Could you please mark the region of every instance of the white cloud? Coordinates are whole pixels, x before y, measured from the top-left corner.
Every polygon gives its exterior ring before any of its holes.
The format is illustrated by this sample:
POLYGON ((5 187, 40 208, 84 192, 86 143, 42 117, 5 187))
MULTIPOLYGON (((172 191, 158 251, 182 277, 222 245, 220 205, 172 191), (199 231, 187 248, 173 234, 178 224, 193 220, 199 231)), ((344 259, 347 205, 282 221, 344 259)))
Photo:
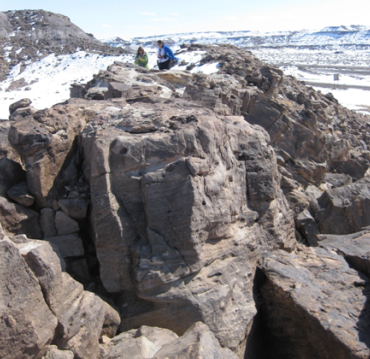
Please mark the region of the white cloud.
POLYGON ((147 12, 139 12, 139 14, 151 16, 156 16, 156 14, 155 13, 147 12))
POLYGON ((171 13, 172 16, 181 16, 179 14, 175 13, 171 13))
POLYGON ((108 28, 113 28, 113 26, 105 24, 102 24, 101 27, 108 28))
POLYGON ((156 19, 152 19, 151 21, 166 22, 176 22, 176 19, 168 18, 158 18, 156 19))

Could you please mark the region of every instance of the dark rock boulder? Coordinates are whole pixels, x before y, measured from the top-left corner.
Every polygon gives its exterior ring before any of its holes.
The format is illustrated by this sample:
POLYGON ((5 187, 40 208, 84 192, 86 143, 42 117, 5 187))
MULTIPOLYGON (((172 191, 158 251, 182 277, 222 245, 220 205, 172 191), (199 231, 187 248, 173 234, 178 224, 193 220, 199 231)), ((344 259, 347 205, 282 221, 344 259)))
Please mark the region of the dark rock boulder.
POLYGON ((317 210, 316 217, 320 230, 321 234, 347 234, 360 231, 364 227, 370 225, 370 178, 366 177, 356 182, 345 186, 331 189, 325 192, 317 201, 319 206, 317 210))
POLYGON ((15 245, 8 240, 0 240, 0 299, 2 304, 0 308, 0 357, 5 359, 24 358, 35 358, 40 356, 46 349, 46 345, 51 343, 54 336, 54 331, 57 326, 57 319, 44 300, 43 294, 37 278, 27 265, 23 259, 15 245))
POLYGON ((368 278, 349 267, 343 257, 325 249, 307 249, 302 247, 301 251, 291 255, 282 251, 277 251, 267 256, 262 267, 266 280, 261 289, 262 301, 262 314, 266 327, 265 334, 269 341, 270 356, 277 359, 282 358, 368 358, 370 354, 370 333, 368 299, 370 292, 370 283, 368 278))
POLYGON ((320 246, 337 251, 339 253, 356 269, 364 273, 370 278, 370 231, 368 227, 362 231, 346 235, 334 235, 322 234, 317 236, 320 246))

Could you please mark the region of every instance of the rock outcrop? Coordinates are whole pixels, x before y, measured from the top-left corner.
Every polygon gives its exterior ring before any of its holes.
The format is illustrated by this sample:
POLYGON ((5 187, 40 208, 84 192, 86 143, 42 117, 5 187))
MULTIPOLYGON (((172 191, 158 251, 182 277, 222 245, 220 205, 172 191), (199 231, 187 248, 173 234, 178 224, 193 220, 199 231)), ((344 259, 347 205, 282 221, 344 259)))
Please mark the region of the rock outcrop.
POLYGON ((369 287, 370 282, 368 278, 349 267, 343 257, 329 250, 321 249, 304 248, 298 253, 292 255, 282 251, 277 251, 265 257, 262 269, 267 278, 261 289, 262 301, 262 312, 265 319, 268 332, 269 348, 273 358, 368 358, 370 354, 370 333, 368 303, 369 287))
POLYGON ((110 328, 110 334, 114 335, 120 322, 114 314, 114 309, 94 294, 83 290, 83 286, 72 278, 65 272, 66 266, 56 245, 50 245, 47 241, 31 240, 24 236, 13 237, 13 242, 7 237, 0 241, 0 265, 2 289, 0 295, 4 305, 0 316, 1 320, 0 357, 5 358, 37 358, 47 351, 45 358, 69 358, 71 354, 75 358, 99 358, 99 340, 103 334, 103 327, 110 328), (56 343, 60 352, 54 348, 47 347, 51 342, 56 343))
POLYGON ((322 236, 355 232, 368 224, 368 126, 365 118, 342 107, 330 96, 325 96, 284 75, 280 70, 262 63, 248 52, 229 46, 210 47, 193 45, 183 51, 206 50, 202 63, 218 62, 219 73, 208 75, 181 70, 160 73, 117 62, 98 74, 67 101, 42 111, 35 111, 26 100, 12 107, 9 141, 19 154, 26 173, 26 185, 35 202, 28 208, 15 203, 21 196, 11 196, 13 185, 25 186, 22 166, 12 163, 23 177, 16 180, 0 177, 2 207, 12 206, 14 214, 34 212, 40 226, 25 227, 20 220, 2 214, 3 235, 19 234, 14 238, 45 297, 45 302, 58 322, 53 338, 58 349, 48 346, 51 340, 45 340, 37 347, 41 355, 68 355, 71 350, 76 358, 172 358, 260 358, 259 348, 250 342, 259 335, 258 326, 267 329, 272 358, 364 358, 368 356, 367 277, 348 266, 346 259, 366 274, 367 261, 346 243, 332 245, 322 236), (67 272, 91 290, 115 304, 119 313, 71 277, 67 272), (19 235, 38 230, 31 235, 44 241, 31 241, 19 235), (305 247, 296 240, 311 246, 325 245, 327 249, 305 247))

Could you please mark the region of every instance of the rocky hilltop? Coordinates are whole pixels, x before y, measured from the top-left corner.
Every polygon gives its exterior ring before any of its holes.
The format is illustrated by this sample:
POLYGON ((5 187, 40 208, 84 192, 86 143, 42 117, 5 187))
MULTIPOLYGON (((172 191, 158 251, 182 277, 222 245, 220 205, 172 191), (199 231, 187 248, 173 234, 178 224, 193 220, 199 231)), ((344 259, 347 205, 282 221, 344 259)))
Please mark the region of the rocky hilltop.
POLYGON ((257 59, 249 52, 232 46, 183 45, 182 52, 203 51, 202 64, 217 64, 218 72, 213 74, 190 73, 191 65, 182 63, 179 70, 160 72, 117 61, 83 86, 75 86, 68 101, 40 111, 35 110, 29 100, 23 99, 10 107, 8 138, 2 149, 0 215, 2 230, 0 245, 1 298, 0 355, 4 358, 240 358, 368 358, 370 354, 369 310, 368 229, 370 225, 369 186, 370 135, 368 117, 343 108, 332 95, 323 95, 257 59))
POLYGON ((72 23, 68 17, 42 10, 20 10, 14 11, 0 12, 0 81, 4 80, 10 69, 18 64, 25 66, 30 63, 41 59, 50 54, 60 55, 61 54, 70 54, 80 50, 103 53, 109 55, 125 53, 125 50, 104 44, 94 38, 93 34, 88 34, 72 23))

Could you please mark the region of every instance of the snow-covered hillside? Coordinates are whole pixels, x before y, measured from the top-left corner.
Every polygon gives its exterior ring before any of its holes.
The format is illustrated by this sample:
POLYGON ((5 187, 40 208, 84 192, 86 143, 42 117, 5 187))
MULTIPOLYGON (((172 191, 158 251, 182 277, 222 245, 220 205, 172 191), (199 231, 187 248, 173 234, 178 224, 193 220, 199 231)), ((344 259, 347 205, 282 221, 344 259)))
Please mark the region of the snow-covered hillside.
MULTIPOLYGON (((17 65, 11 70, 10 74, 6 80, 0 83, 0 119, 7 119, 9 115, 9 105, 23 98, 30 98, 32 101, 32 106, 38 109, 43 109, 64 101, 70 97, 70 90, 71 84, 79 84, 86 83, 92 79, 94 74, 97 74, 100 70, 104 70, 116 61, 130 63, 134 63, 134 55, 107 56, 80 51, 70 55, 60 55, 56 56, 52 54, 36 62, 30 64, 22 70, 21 65, 17 65), (14 84, 19 84, 22 86, 17 88, 14 84)), ((195 51, 177 55, 179 60, 188 63, 192 63, 196 66, 190 71, 194 73, 197 72, 212 73, 218 71, 217 64, 206 64, 199 67, 199 62, 204 56, 205 51, 195 51)), ((156 58, 153 53, 150 57, 150 67, 153 68, 156 64, 156 58)))
POLYGON ((251 31, 194 32, 144 37, 137 37, 127 40, 119 38, 106 39, 102 41, 113 46, 155 46, 156 40, 161 39, 172 46, 179 46, 184 43, 213 44, 228 43, 240 47, 252 48, 267 47, 301 47, 328 49, 334 50, 335 47, 340 47, 347 46, 353 49, 365 48, 370 49, 370 27, 355 25, 348 27, 343 26, 337 27, 327 27, 321 30, 315 31, 308 31, 304 30, 298 31, 267 32, 251 31))

